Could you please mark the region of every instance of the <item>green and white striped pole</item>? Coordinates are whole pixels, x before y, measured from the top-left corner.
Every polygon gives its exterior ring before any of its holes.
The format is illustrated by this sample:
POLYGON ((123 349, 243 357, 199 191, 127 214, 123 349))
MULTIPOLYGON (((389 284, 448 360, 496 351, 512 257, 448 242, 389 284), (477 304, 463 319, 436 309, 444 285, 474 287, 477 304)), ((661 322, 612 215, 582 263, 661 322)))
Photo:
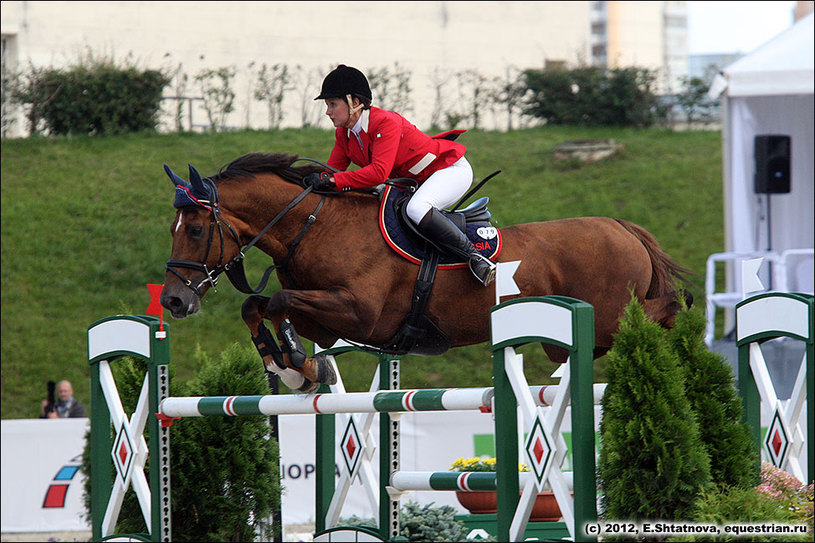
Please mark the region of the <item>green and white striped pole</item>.
MULTIPOLYGON (((394 390, 335 394, 322 391, 312 396, 294 395, 213 396, 207 397, 169 397, 162 401, 160 410, 163 415, 173 417, 229 416, 303 414, 374 413, 391 413, 425 411, 490 410, 494 389, 490 387, 478 388, 394 390)), ((537 405, 543 406, 550 405, 557 393, 559 385, 544 386, 530 386, 529 390, 537 405)), ((594 404, 599 402, 605 389, 605 384, 595 384, 593 395, 594 404)), ((386 356, 385 360, 390 361, 394 357, 386 356)))

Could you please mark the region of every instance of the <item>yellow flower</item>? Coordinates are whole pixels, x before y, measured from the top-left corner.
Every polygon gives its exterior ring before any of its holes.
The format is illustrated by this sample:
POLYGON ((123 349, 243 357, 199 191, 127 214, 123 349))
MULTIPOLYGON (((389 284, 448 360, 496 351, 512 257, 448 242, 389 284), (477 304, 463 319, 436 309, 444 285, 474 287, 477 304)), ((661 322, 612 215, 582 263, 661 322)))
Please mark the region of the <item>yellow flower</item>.
MULTIPOLYGON (((451 465, 450 470, 460 472, 492 472, 496 471, 497 459, 494 457, 481 456, 483 457, 466 458, 462 457, 455 460, 451 465)), ((528 465, 519 462, 518 467, 518 472, 524 472, 529 471, 528 465)))

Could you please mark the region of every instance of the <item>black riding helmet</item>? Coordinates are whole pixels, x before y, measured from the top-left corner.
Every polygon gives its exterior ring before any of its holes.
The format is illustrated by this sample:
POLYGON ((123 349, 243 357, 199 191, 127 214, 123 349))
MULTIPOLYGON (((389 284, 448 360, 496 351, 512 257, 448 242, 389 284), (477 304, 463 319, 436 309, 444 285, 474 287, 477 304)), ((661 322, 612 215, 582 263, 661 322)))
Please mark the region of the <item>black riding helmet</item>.
POLYGON ((369 105, 372 100, 372 93, 368 82, 364 74, 358 69, 341 64, 327 75, 323 81, 320 95, 314 99, 318 100, 332 98, 344 98, 349 94, 358 98, 366 105, 369 105))

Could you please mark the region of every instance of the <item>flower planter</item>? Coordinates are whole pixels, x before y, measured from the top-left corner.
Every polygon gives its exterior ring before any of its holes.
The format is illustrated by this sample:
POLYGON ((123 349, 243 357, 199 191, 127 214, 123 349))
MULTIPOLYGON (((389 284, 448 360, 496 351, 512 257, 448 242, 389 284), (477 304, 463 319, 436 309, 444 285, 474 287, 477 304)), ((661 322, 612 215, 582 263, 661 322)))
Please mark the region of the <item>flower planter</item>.
MULTIPOLYGON (((497 513, 497 496, 496 492, 490 491, 482 491, 468 492, 456 491, 458 502, 472 514, 476 514, 497 513)), ((556 521, 560 519, 562 515, 554 495, 552 492, 543 492, 538 495, 529 519, 532 522, 547 522, 556 521)))
POLYGON ((456 491, 456 496, 460 504, 472 514, 497 513, 497 493, 493 491, 474 491, 470 492, 462 491, 456 491))

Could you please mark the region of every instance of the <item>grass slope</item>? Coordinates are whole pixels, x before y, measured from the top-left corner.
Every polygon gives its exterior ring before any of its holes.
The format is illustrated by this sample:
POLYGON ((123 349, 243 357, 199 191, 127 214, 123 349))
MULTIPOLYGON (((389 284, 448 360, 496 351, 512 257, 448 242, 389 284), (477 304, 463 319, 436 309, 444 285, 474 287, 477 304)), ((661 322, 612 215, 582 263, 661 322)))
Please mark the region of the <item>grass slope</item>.
MULTIPOLYGON (((133 135, 99 138, 6 140, 2 147, 2 419, 36 417, 49 380, 71 379, 78 399, 88 407, 87 325, 111 314, 142 314, 150 301, 145 284, 164 282, 164 264, 170 255, 173 190, 161 167, 165 162, 185 178, 187 162, 208 176, 233 159, 247 152, 285 152, 325 160, 334 140, 329 131, 295 129, 272 132, 251 131, 216 134, 133 135)), ((471 131, 461 137, 478 181, 496 169, 504 170, 478 194, 491 196, 490 208, 497 226, 575 216, 611 216, 632 220, 652 232, 675 261, 699 274, 692 290, 698 301, 702 299, 705 258, 723 247, 720 133, 600 128, 545 127, 506 133, 471 131), (565 140, 613 137, 626 148, 620 155, 592 165, 560 164, 552 160, 552 148, 565 140)), ((217 292, 206 295, 199 314, 181 321, 171 321, 171 358, 178 380, 193 376, 197 350, 214 356, 235 342, 250 346, 249 335, 239 315, 243 297, 225 279, 217 292)), ((489 386, 491 370, 488 346, 480 345, 451 351, 440 358, 406 357, 403 363, 402 387, 489 386)), ((350 353, 339 358, 340 367, 348 390, 367 390, 375 365, 375 357, 350 353)), ((524 348, 530 382, 544 383, 552 368, 538 346, 524 348)), ((254 284, 270 261, 261 252, 250 252, 247 265, 250 281, 254 284)), ((271 281, 267 294, 278 286, 271 281)))

